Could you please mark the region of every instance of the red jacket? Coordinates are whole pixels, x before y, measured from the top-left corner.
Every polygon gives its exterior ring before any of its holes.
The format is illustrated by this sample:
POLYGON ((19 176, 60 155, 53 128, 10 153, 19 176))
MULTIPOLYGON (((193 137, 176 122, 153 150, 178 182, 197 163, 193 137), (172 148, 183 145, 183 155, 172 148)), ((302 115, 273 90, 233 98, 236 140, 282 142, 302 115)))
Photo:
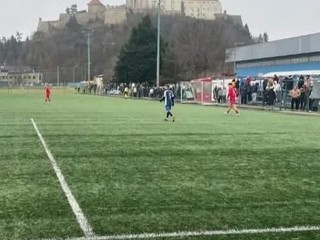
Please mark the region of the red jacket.
POLYGON ((228 91, 228 95, 229 99, 234 101, 236 98, 236 92, 235 88, 231 87, 229 87, 228 91))
POLYGON ((45 94, 48 95, 52 92, 51 91, 49 87, 45 87, 45 94))

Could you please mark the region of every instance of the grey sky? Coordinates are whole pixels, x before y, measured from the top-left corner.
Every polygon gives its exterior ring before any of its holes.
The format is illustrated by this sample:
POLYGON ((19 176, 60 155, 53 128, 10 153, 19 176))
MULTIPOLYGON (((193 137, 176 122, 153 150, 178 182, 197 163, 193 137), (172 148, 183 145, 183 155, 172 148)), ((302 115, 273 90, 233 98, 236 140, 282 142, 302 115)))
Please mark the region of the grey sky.
MULTIPOLYGON (((304 1, 292 0, 220 0, 224 9, 231 14, 241 14, 244 22, 248 24, 253 35, 258 35, 259 33, 268 32, 271 40, 295 36, 317 32, 320 32, 320 0, 308 0, 304 1)), ((0 36, 10 36, 18 31, 23 33, 25 37, 30 34, 36 29, 39 17, 41 17, 45 20, 56 20, 61 12, 65 12, 65 8, 76 2, 79 10, 84 10, 89 0, 0 0, 0 36)), ((126 0, 101 0, 104 4, 117 5, 124 4, 126 0)))

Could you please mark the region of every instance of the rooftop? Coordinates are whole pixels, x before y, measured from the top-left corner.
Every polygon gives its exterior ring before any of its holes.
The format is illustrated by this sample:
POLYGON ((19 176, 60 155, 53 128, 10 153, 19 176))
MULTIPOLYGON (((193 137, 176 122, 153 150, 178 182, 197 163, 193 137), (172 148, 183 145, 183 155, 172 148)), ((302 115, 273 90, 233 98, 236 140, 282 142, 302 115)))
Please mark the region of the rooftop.
POLYGON ((28 73, 32 72, 32 68, 29 66, 0 66, 0 72, 17 73, 28 73))
POLYGON ((320 38, 320 32, 317 33, 279 40, 267 42, 267 43, 256 44, 247 46, 228 49, 226 52, 228 57, 227 62, 231 62, 238 61, 236 62, 244 61, 248 61, 252 60, 273 58, 286 56, 316 53, 320 53, 320 44, 319 46, 320 38))
POLYGON ((92 0, 87 4, 90 5, 104 5, 99 1, 101 0, 92 0))

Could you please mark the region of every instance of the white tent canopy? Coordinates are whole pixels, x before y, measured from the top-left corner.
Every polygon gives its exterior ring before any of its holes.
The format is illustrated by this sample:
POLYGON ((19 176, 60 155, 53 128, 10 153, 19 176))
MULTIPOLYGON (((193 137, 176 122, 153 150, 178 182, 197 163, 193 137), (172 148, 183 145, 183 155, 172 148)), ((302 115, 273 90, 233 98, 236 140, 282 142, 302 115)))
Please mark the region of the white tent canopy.
POLYGON ((302 75, 304 76, 308 75, 313 76, 317 75, 318 77, 320 74, 320 70, 305 70, 301 71, 292 71, 276 72, 271 72, 263 75, 263 77, 273 77, 274 75, 281 76, 298 76, 302 75))

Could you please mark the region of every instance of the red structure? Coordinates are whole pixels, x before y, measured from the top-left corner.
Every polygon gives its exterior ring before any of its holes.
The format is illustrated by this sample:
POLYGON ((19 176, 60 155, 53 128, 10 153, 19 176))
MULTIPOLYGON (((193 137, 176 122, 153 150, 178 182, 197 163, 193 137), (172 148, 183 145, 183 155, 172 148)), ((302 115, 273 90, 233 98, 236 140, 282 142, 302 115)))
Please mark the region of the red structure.
POLYGON ((204 78, 196 79, 191 81, 191 84, 193 88, 194 92, 194 97, 196 102, 199 103, 211 103, 212 99, 212 78, 210 77, 206 77, 204 78))
POLYGON ((219 86, 225 89, 227 88, 227 84, 233 79, 233 75, 227 74, 220 74, 210 77, 206 77, 192 80, 191 83, 193 90, 195 102, 203 104, 211 103, 214 102, 214 95, 213 90, 215 86, 219 86))

